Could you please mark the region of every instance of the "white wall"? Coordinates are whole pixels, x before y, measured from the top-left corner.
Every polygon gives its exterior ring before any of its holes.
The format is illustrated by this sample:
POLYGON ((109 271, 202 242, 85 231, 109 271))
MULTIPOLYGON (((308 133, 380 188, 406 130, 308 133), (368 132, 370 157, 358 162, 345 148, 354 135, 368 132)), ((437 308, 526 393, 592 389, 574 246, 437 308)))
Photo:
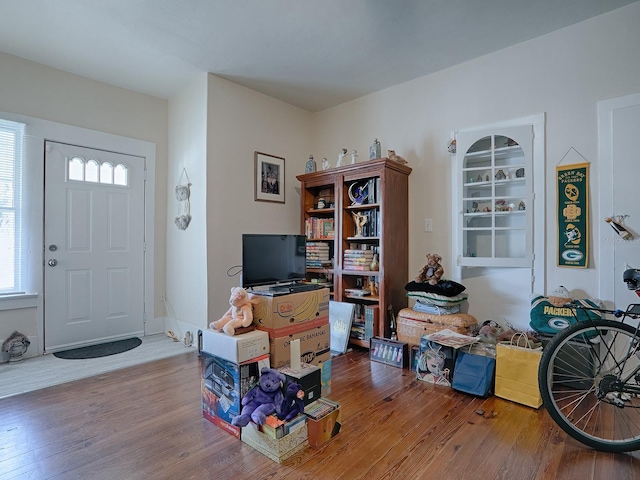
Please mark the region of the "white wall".
POLYGON ((208 194, 207 187, 207 74, 202 74, 197 80, 169 102, 169 137, 168 182, 165 187, 167 194, 166 216, 167 260, 167 274, 166 287, 167 317, 166 328, 183 339, 188 329, 195 336, 198 328, 206 328, 207 310, 207 253, 206 249, 207 221, 206 199, 208 194), (179 204, 175 196, 175 185, 191 182, 190 211, 192 219, 186 230, 179 230, 173 221, 179 212, 179 204))
POLYGON ((311 118, 310 113, 213 75, 209 75, 207 141, 207 251, 209 322, 216 320, 227 310, 230 288, 239 284, 240 277, 227 277, 228 268, 241 264, 241 233, 299 233, 301 220, 299 183, 295 176, 303 173, 312 141, 311 118), (254 201, 254 151, 285 158, 285 204, 254 201))
MULTIPOLYGON (((155 204, 163 206, 155 211, 155 254, 154 259, 156 286, 154 311, 147 313, 148 317, 162 316, 164 312, 161 301, 161 295, 164 290, 165 264, 165 223, 167 142, 166 138, 168 105, 166 101, 84 78, 6 54, 0 52, 0 111, 18 115, 130 138, 147 141, 156 145, 156 186, 155 204)), ((41 313, 38 307, 20 311, 0 309, 0 340, 7 338, 15 328, 30 336, 41 329, 41 313)), ((29 193, 39 199, 33 202, 39 206, 33 209, 41 225, 42 205, 42 191, 29 193)), ((33 163, 38 171, 30 171, 29 176, 43 179, 44 164, 42 159, 33 163)), ((40 248, 34 248, 37 264, 41 259, 40 248)), ((18 301, 16 308, 24 308, 26 301, 18 301)), ((35 290, 42 294, 42 284, 35 286, 35 290)), ((42 243, 41 232, 35 232, 39 237, 40 247, 42 243)), ((40 298, 32 302, 41 306, 40 298)), ((14 301, 2 301, 5 306, 14 301)), ((55 138, 61 142, 65 138, 55 138)))
MULTIPOLYGON (((339 148, 357 149, 362 159, 367 157, 368 147, 376 136, 381 140, 383 153, 390 148, 406 158, 413 169, 410 179, 410 255, 409 262, 410 278, 425 264, 425 253, 440 253, 444 259, 445 277, 454 267, 451 238, 452 194, 450 187, 451 158, 445 149, 453 131, 546 112, 546 192, 535 192, 546 197, 547 250, 546 267, 546 290, 563 284, 577 297, 598 295, 598 274, 601 266, 597 265, 599 231, 608 212, 598 212, 598 174, 596 105, 597 101, 640 91, 640 4, 636 3, 604 15, 472 61, 368 96, 316 114, 313 152, 316 158, 328 157, 334 165, 339 148), (592 249, 589 269, 556 268, 555 183, 555 167, 572 146, 591 162, 592 249), (424 218, 433 218, 433 233, 423 233, 424 218)), ((489 318, 502 319, 501 298, 518 294, 502 283, 491 284, 494 295, 487 297, 474 296, 473 282, 491 282, 490 278, 477 278, 466 284, 470 299, 468 311, 481 321, 489 318)), ((529 297, 525 293, 521 297, 521 312, 505 320, 523 328, 528 326, 529 297)))

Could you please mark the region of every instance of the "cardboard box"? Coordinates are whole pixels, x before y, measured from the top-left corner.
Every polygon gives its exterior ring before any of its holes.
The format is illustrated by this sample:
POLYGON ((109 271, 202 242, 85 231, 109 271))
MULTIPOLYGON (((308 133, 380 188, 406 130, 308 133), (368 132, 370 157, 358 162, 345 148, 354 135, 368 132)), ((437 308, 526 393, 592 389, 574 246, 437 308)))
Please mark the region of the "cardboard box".
POLYGON ((276 296, 260 296, 260 302, 253 307, 254 322, 259 329, 269 332, 272 338, 288 335, 307 329, 319 326, 317 323, 309 326, 300 326, 306 322, 320 321, 326 318, 328 324, 329 312, 329 303, 330 293, 328 288, 320 289, 276 296))
POLYGON ((300 428, 285 436, 279 439, 272 438, 258 430, 255 424, 251 423, 247 426, 242 428, 241 440, 245 443, 276 462, 281 463, 295 454, 308 446, 307 433, 307 428, 300 428))
POLYGON ((308 418, 307 419, 308 443, 313 447, 318 447, 325 443, 339 433, 341 426, 341 414, 340 405, 337 403, 325 398, 321 398, 304 411, 308 418))
POLYGON ((300 384, 305 394, 303 401, 305 406, 322 397, 321 375, 321 371, 320 367, 310 364, 302 363, 299 369, 294 369, 290 367, 283 367, 278 369, 287 377, 287 383, 292 382, 300 384))
POLYGON ((237 364, 242 363, 269 353, 269 338, 267 333, 262 331, 256 330, 232 336, 210 329, 202 330, 202 351, 206 353, 211 354, 237 364))
POLYGON ((303 413, 298 415, 289 421, 279 420, 275 414, 268 416, 264 424, 259 427, 259 431, 274 439, 279 439, 301 428, 305 427, 306 423, 306 417, 303 413))
POLYGON ((330 327, 328 322, 321 326, 286 336, 269 339, 272 368, 280 368, 290 364, 290 342, 296 339, 300 339, 301 362, 316 365, 331 358, 330 349, 330 327))
POLYGON ((240 428, 232 425, 231 421, 235 416, 240 414, 241 408, 241 399, 258 380, 262 368, 271 366, 268 354, 241 364, 237 364, 228 360, 203 352, 200 357, 202 405, 203 416, 229 433, 240 439, 240 428))

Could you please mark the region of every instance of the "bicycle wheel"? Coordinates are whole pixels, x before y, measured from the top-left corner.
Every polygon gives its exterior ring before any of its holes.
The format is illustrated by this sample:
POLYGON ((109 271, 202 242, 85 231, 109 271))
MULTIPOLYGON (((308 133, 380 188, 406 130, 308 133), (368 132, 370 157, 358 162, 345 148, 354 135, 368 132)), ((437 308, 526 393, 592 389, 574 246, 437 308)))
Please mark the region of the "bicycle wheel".
POLYGON ((597 320, 572 325, 555 336, 544 349, 539 368, 539 385, 544 405, 555 422, 569 435, 580 442, 595 449, 610 452, 624 452, 640 449, 640 340, 634 327, 617 321, 597 320))

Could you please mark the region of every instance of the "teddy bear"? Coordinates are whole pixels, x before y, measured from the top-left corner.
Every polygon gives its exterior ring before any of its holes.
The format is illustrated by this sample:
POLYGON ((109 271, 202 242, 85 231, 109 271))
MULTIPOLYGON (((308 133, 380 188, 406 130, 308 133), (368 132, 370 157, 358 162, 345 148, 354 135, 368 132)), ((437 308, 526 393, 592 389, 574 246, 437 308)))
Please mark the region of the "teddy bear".
POLYGON ((418 275, 415 280, 418 283, 428 283, 431 285, 436 285, 443 275, 444 274, 444 270, 440 263, 442 259, 441 255, 435 254, 426 254, 427 264, 423 267, 418 275))
POLYGON ((300 413, 304 413, 304 403, 302 399, 304 398, 304 391, 301 385, 291 381, 287 386, 286 393, 281 410, 277 417, 281 420, 289 421, 294 418, 300 413))
POLYGON ((248 391, 243 397, 241 401, 242 408, 240 415, 235 416, 231 421, 232 425, 243 427, 248 425, 251 420, 258 425, 263 425, 269 415, 280 412, 284 398, 282 391, 282 387, 286 378, 282 373, 275 369, 263 367, 257 384, 248 391))
POLYGON ((235 335, 235 329, 241 327, 249 327, 253 322, 253 305, 260 301, 260 297, 249 294, 243 287, 232 287, 229 302, 231 306, 225 314, 218 320, 210 323, 209 327, 214 330, 222 331, 231 336, 235 335))

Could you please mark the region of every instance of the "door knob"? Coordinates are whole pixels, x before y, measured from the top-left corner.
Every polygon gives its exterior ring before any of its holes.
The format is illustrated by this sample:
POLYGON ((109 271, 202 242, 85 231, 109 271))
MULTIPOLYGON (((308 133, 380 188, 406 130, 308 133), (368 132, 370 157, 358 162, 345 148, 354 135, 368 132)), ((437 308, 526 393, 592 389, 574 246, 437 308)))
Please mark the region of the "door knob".
POLYGON ((57 260, 55 259, 51 259, 48 261, 48 265, 52 267, 55 267, 57 264, 57 260))

